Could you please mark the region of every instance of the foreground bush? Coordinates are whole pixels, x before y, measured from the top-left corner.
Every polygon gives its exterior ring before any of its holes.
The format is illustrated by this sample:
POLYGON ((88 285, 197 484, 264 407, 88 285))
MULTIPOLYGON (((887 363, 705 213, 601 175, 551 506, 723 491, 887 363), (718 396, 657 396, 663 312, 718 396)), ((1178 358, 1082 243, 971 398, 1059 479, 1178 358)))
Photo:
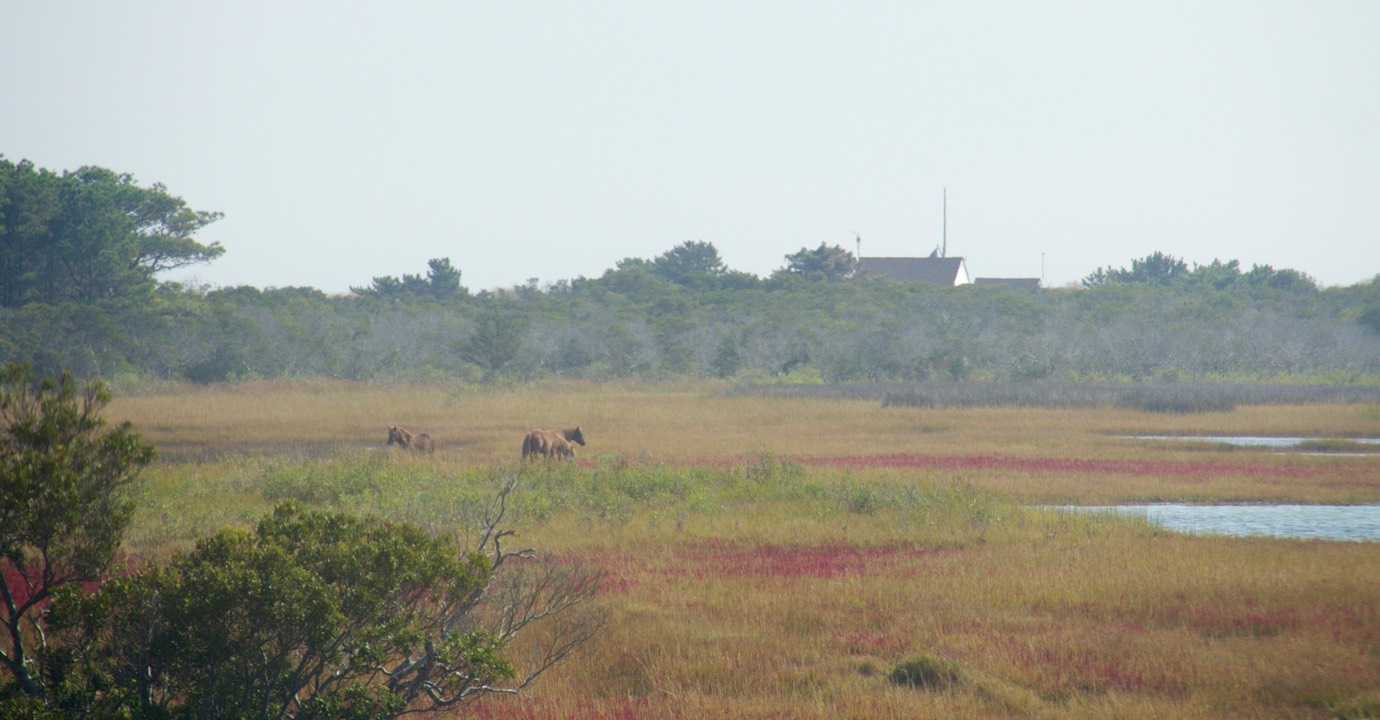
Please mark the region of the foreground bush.
POLYGON ((88 382, 80 393, 70 373, 38 380, 29 367, 10 364, 0 375, 0 624, 5 630, 0 646, 0 698, 13 693, 41 699, 47 696, 54 681, 42 663, 48 643, 40 619, 55 590, 98 580, 110 564, 136 509, 131 494, 141 470, 154 458, 154 449, 144 443, 127 422, 109 429, 99 414, 111 398, 100 381, 88 382))
POLYGON ((597 577, 572 566, 541 566, 530 551, 505 552, 500 541, 512 533, 497 527, 511 483, 504 487, 474 549, 458 551, 449 538, 431 535, 410 524, 300 509, 295 503, 283 503, 252 532, 224 530, 166 565, 107 582, 97 593, 64 592, 55 604, 48 626, 65 651, 52 657, 71 688, 59 701, 69 713, 107 717, 375 718, 449 708, 486 693, 518 691, 592 635, 599 626, 598 617, 576 615, 597 590, 597 577), (520 670, 504 654, 506 647, 520 631, 546 618, 557 624, 529 666, 520 670))

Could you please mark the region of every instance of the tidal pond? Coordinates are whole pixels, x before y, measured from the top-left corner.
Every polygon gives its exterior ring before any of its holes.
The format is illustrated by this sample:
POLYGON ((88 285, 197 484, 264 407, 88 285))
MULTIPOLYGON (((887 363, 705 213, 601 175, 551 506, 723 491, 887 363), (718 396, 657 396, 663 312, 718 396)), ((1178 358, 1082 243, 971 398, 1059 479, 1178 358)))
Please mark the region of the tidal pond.
POLYGON ((1380 505, 1209 505, 1155 504, 1150 505, 1088 506, 1066 506, 1077 511, 1117 513, 1143 516, 1151 522, 1177 532, 1234 535, 1263 535, 1296 538, 1380 542, 1380 505))
POLYGON ((1251 448, 1309 449, 1330 444, 1340 447, 1354 446, 1367 448, 1374 447, 1380 450, 1380 438, 1350 438, 1346 439, 1330 438, 1244 436, 1203 436, 1145 435, 1143 436, 1125 436, 1129 439, 1161 441, 1193 441, 1251 448))

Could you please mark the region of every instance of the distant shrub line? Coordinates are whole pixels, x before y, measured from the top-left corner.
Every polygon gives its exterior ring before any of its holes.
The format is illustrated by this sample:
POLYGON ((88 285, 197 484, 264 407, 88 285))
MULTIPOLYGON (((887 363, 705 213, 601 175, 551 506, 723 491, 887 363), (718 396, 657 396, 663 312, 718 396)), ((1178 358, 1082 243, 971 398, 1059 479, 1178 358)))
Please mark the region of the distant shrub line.
POLYGON ((1380 388, 1363 386, 1321 385, 1280 385, 1217 383, 1120 383, 921 382, 917 383, 858 383, 804 386, 746 385, 732 388, 734 394, 756 394, 777 397, 806 397, 861 400, 880 400, 884 407, 1027 407, 1062 408, 1116 407, 1154 412, 1225 412, 1241 405, 1380 402, 1380 388))

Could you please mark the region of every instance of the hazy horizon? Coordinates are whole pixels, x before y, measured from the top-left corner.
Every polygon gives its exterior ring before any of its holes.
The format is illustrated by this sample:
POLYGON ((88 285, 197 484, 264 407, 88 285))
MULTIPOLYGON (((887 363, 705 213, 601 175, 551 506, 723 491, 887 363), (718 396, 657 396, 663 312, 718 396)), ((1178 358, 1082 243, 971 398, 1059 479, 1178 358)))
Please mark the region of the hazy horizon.
POLYGON ((226 213, 198 237, 228 250, 212 263, 163 276, 218 286, 315 287, 334 294, 383 276, 425 273, 427 259, 449 257, 471 290, 598 276, 626 257, 652 258, 688 240, 713 242, 729 268, 767 277, 792 252, 826 243, 871 256, 925 256, 943 241, 943 193, 948 193, 948 255, 964 257, 973 277, 1040 277, 1054 288, 1159 251, 1199 264, 1230 260, 1304 271, 1325 286, 1363 283, 1380 273, 1380 11, 1378 3, 936 4, 886 0, 865 4, 711 3, 669 7, 617 2, 470 6, 431 0, 404 5, 245 2, 229 5, 88 2, 11 4, 0 11, 8 39, 0 48, 0 154, 60 172, 94 164, 164 185, 194 208, 226 213))

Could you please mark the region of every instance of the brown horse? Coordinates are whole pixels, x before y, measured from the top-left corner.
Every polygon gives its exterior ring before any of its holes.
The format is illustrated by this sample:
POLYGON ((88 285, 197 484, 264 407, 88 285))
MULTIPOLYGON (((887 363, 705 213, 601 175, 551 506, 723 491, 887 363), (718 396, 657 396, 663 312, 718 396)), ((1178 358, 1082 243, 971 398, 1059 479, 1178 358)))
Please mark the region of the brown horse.
POLYGON ((522 444, 522 459, 526 460, 538 457, 548 459, 555 458, 574 459, 575 453, 572 443, 576 443, 583 447, 586 443, 581 428, 577 427, 560 431, 546 430, 534 430, 528 433, 522 444))
POLYGON ((410 449, 422 454, 434 454, 435 445, 432 436, 427 433, 418 433, 414 434, 398 426, 393 426, 389 428, 388 443, 389 447, 396 444, 405 449, 410 449))

